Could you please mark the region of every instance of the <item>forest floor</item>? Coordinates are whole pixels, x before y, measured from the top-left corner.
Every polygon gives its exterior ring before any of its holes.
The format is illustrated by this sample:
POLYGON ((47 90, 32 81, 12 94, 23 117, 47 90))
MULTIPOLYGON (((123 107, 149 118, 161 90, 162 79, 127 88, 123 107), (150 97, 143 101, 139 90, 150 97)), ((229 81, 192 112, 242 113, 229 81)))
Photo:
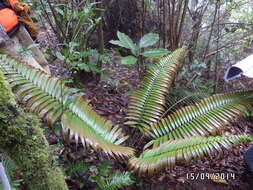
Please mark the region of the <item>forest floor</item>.
MULTIPOLYGON (((231 189, 244 190, 248 190, 252 189, 253 183, 253 175, 248 171, 243 159, 243 154, 250 146, 250 144, 244 144, 232 148, 232 151, 224 151, 223 155, 214 155, 212 159, 204 159, 200 161, 192 161, 186 165, 177 166, 174 170, 165 170, 151 177, 139 177, 134 175, 135 179, 135 184, 122 188, 125 190, 167 190, 171 189, 182 190, 226 190, 231 189), (225 180, 214 180, 210 178, 212 174, 219 176, 225 180)), ((135 147, 139 152, 148 139, 135 130, 123 125, 129 100, 129 95, 133 90, 137 89, 139 84, 138 75, 135 69, 121 66, 114 64, 104 64, 106 76, 97 85, 94 80, 84 85, 86 86, 82 89, 94 110, 102 116, 110 120, 116 125, 120 125, 125 133, 130 135, 129 139, 124 145, 135 147)), ((74 142, 58 148, 59 138, 60 134, 49 130, 46 136, 49 142, 55 149, 58 154, 59 160, 63 167, 66 163, 81 161, 94 165, 97 165, 109 159, 112 164, 111 173, 118 171, 128 171, 127 167, 125 163, 116 161, 108 157, 101 153, 97 153, 91 150, 87 151, 80 145, 76 146, 74 142)), ((71 190, 95 190, 96 184, 90 180, 91 172, 87 171, 80 175, 73 177, 67 177, 68 184, 71 190)), ((253 117, 249 117, 235 122, 232 125, 224 126, 226 134, 246 134, 253 135, 253 117)), ((55 60, 50 66, 53 75, 63 78, 69 77, 68 74, 62 72, 63 64, 60 60, 55 60)), ((246 88, 252 86, 252 82, 242 79, 247 81, 240 82, 238 88, 238 81, 228 84, 220 83, 220 87, 226 91, 231 88, 238 89, 246 88)), ((52 40, 43 40, 47 43, 52 42, 52 40)), ((54 48, 53 45, 49 44, 49 48, 54 48)))
MULTIPOLYGON (((249 173, 243 159, 243 154, 251 144, 244 144, 233 148, 230 152, 225 150, 222 156, 214 155, 212 159, 204 159, 201 161, 193 161, 187 165, 179 166, 172 170, 165 170, 151 177, 141 177, 135 176, 135 184, 124 188, 126 190, 166 190, 170 189, 187 190, 210 190, 214 189, 219 190, 227 189, 248 190, 252 189, 253 183, 253 175, 249 173), (217 175, 225 180, 219 180, 211 179, 211 174, 217 175)), ((102 116, 112 121, 115 125, 118 124, 122 126, 125 133, 131 134, 129 139, 126 143, 127 146, 134 147, 141 151, 142 144, 148 140, 135 130, 123 125, 129 99, 129 93, 136 89, 139 83, 138 76, 134 68, 130 68, 108 64, 104 66, 108 76, 97 84, 92 81, 85 85, 83 89, 85 96, 96 111, 102 116), (136 142, 135 139, 142 139, 142 142, 136 142)), ((76 147, 73 142, 72 146, 64 149, 63 154, 72 161, 79 160, 87 161, 93 164, 98 164, 110 158, 100 153, 80 151, 83 147, 76 147)), ((249 117, 238 121, 230 125, 224 127, 227 134, 246 134, 253 135, 253 117, 249 117)), ((85 189, 94 189, 95 185, 90 181, 83 181, 86 185, 82 188, 78 188, 82 180, 88 178, 89 173, 84 173, 82 178, 71 178, 67 180, 72 190, 85 189)), ((127 171, 126 164, 111 160, 113 164, 112 171, 127 171)), ((58 60, 51 66, 53 75, 60 76, 59 69, 62 65, 58 60)), ((54 138, 52 135, 48 137, 49 142, 54 142, 54 138)))

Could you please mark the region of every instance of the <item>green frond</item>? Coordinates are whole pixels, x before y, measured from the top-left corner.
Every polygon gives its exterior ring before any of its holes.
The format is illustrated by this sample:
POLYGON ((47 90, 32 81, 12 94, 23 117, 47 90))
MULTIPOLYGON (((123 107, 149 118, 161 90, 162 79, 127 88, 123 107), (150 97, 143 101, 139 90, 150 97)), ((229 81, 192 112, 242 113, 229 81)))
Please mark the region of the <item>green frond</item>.
POLYGON ((66 174, 66 176, 76 177, 80 177, 84 172, 88 171, 91 166, 91 164, 83 160, 81 161, 75 161, 70 163, 66 165, 65 164, 64 170, 66 174))
MULTIPOLYGON (((112 156, 115 155, 118 157, 123 156, 129 157, 133 155, 133 149, 128 147, 120 146, 119 145, 128 137, 123 137, 119 139, 119 137, 122 133, 121 134, 121 129, 117 127, 115 127, 110 130, 101 130, 100 126, 96 124, 96 119, 94 119, 94 125, 92 129, 89 125, 82 120, 75 114, 70 112, 71 111, 66 111, 63 115, 61 120, 62 124, 63 130, 67 132, 69 131, 70 138, 74 137, 74 138, 77 142, 79 138, 85 148, 87 145, 90 145, 96 150, 102 149, 105 153, 112 156), (93 128, 95 127, 99 130, 93 129, 93 128)), ((108 127, 108 121, 104 121, 103 125, 108 127)), ((97 116, 92 116, 95 117, 97 116)))
POLYGON ((171 113, 181 108, 186 106, 193 105, 198 102, 202 99, 208 97, 207 93, 203 92, 190 92, 183 89, 174 89, 173 87, 173 91, 166 99, 166 110, 162 116, 162 118, 166 117, 167 116, 171 113))
POLYGON ((223 152, 222 148, 231 149, 232 145, 236 145, 240 143, 245 142, 253 141, 253 137, 249 136, 239 135, 234 135, 232 136, 228 136, 206 137, 194 137, 183 139, 172 140, 165 143, 156 148, 144 151, 138 158, 131 158, 129 161, 129 166, 140 174, 146 174, 151 175, 155 172, 157 172, 165 168, 173 169, 176 164, 186 163, 194 159, 200 159, 206 157, 211 157, 212 155, 216 155, 223 152))
POLYGON ((155 147, 169 140, 191 137, 192 136, 200 136, 213 135, 220 131, 223 126, 228 123, 236 120, 237 118, 242 116, 252 110, 253 91, 247 91, 243 92, 237 92, 225 94, 220 94, 214 95, 210 97, 202 99, 199 103, 191 106, 187 106, 180 109, 166 117, 156 122, 152 123, 148 129, 150 134, 155 139, 151 141, 147 146, 153 145, 155 147))
POLYGON ((178 71, 182 64, 182 62, 185 56, 186 50, 185 48, 180 48, 175 51, 171 54, 165 57, 160 59, 160 61, 152 66, 149 70, 141 83, 140 88, 131 96, 129 105, 128 110, 127 119, 130 121, 127 124, 134 127, 139 127, 140 129, 150 123, 159 120, 165 111, 165 107, 166 97, 168 94, 173 81, 178 71))
POLYGON ((74 137, 77 143, 80 139, 83 144, 90 145, 96 149, 101 149, 110 155, 123 156, 129 156, 133 155, 133 149, 119 145, 128 137, 122 136, 121 130, 117 127, 113 127, 111 122, 101 117, 89 106, 87 101, 80 95, 75 93, 75 90, 68 87, 62 81, 32 67, 24 64, 19 64, 14 60, 0 54, 0 67, 6 75, 9 82, 20 99, 26 103, 28 107, 40 117, 46 120, 51 124, 55 122, 57 119, 61 118, 64 131, 69 134, 70 138, 74 137))
POLYGON ((131 178, 131 176, 129 172, 125 172, 121 173, 116 173, 109 178, 105 179, 104 179, 101 177, 97 182, 98 185, 101 190, 116 190, 122 188, 122 187, 130 185, 134 183, 134 182, 131 178))

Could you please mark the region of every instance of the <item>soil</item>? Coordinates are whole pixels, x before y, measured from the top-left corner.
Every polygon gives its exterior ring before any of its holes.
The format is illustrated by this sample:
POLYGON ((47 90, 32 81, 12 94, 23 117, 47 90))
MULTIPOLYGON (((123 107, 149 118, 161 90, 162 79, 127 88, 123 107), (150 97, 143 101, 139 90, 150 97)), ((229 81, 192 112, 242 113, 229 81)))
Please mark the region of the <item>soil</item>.
MULTIPOLYGON (((212 159, 204 159, 200 161, 194 161, 184 166, 178 166, 173 170, 165 170, 151 177, 141 177, 135 176, 136 183, 134 185, 122 188, 126 190, 166 190, 170 189, 183 190, 226 190, 231 189, 244 190, 248 190, 252 189, 253 181, 253 176, 248 170, 243 158, 243 153, 252 145, 248 143, 235 147, 230 151, 224 150, 223 155, 214 155, 212 159), (215 180, 211 179, 211 174, 220 175, 225 180, 215 180)), ((123 125, 129 99, 129 91, 131 92, 137 88, 139 83, 138 74, 134 68, 129 68, 111 64, 106 64, 102 67, 106 68, 107 76, 97 84, 93 82, 88 83, 83 90, 85 93, 85 97, 90 101, 90 105, 102 116, 112 121, 115 125, 118 124, 124 128, 124 132, 130 134, 136 133, 137 132, 123 125)), ((65 150, 67 157, 73 160, 88 160, 94 163, 98 163, 105 160, 111 159, 100 153, 90 152, 82 152, 82 148, 81 146, 77 148, 74 144, 65 150), (83 153, 80 155, 80 151, 83 153)), ((226 126, 225 134, 253 134, 253 117, 239 120, 231 125, 226 126)), ((68 182, 71 190, 84 189, 94 189, 95 185, 90 182, 82 182, 86 184, 85 188, 78 188, 79 180, 77 179, 69 179, 68 182)), ((57 60, 51 65, 52 71, 56 76, 61 76, 60 69, 63 65, 57 60)), ((127 171, 127 167, 123 164, 113 160, 111 160, 113 163, 113 170, 127 171)), ((133 137, 128 140, 126 145, 131 146, 135 146, 137 150, 141 150, 142 145, 139 143, 133 142, 135 137, 133 137)), ((148 140, 144 138, 143 141, 148 140)), ((142 136, 138 133, 136 134, 142 136)))

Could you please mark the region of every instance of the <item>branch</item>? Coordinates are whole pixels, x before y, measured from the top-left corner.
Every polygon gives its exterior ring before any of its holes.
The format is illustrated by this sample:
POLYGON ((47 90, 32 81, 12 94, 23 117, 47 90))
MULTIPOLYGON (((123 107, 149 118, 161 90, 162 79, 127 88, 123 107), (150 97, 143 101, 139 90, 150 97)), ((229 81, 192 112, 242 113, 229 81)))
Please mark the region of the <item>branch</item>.
POLYGON ((248 39, 253 38, 253 35, 249 35, 251 36, 247 36, 241 39, 234 41, 231 42, 226 44, 227 45, 222 46, 218 49, 217 50, 210 53, 205 56, 205 59, 211 56, 217 54, 215 53, 219 53, 219 52, 231 47, 236 46, 234 45, 238 45, 238 43, 241 43, 248 39))
POLYGON ((206 58, 207 53, 208 53, 211 40, 213 34, 214 26, 216 20, 218 9, 218 0, 215 5, 215 11, 213 19, 211 26, 211 31, 210 31, 208 39, 204 53, 203 60, 203 62, 206 58))

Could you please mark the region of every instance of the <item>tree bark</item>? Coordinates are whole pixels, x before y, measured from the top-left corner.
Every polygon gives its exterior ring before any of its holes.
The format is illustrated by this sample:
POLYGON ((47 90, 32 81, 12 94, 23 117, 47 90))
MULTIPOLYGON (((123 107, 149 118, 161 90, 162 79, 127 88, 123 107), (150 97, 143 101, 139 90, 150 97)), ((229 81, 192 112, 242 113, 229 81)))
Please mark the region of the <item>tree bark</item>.
POLYGON ((170 27, 166 29, 166 32, 168 40, 168 45, 166 45, 170 50, 174 50, 178 48, 180 45, 181 37, 186 15, 187 5, 188 7, 189 0, 183 0, 177 1, 173 0, 171 1, 167 1, 168 13, 166 15, 168 22, 168 27, 170 27))
MULTIPOLYGON (((104 21, 103 20, 104 15, 103 10, 102 10, 104 6, 103 5, 103 1, 99 0, 97 0, 95 1, 99 4, 97 4, 97 8, 99 9, 97 13, 97 17, 100 18, 101 18, 101 20, 97 27, 98 46, 98 51, 100 55, 103 55, 104 53, 104 41, 103 24, 104 21)), ((100 83, 99 82, 101 78, 101 73, 96 73, 95 76, 96 83, 100 83)), ((97 66, 102 70, 102 61, 98 60, 97 66)))
POLYGON ((2 72, 0 70, 0 151, 8 155, 16 164, 20 170, 23 174, 23 178, 28 185, 31 190, 69 190, 65 182, 63 173, 62 172, 57 165, 50 151, 48 143, 43 134, 42 128, 40 130, 38 119, 34 116, 30 114, 24 113, 17 105, 15 101, 14 96, 2 72))
MULTIPOLYGON (((28 47, 30 45, 34 44, 34 42, 27 30, 26 30, 24 26, 21 26, 19 30, 16 35, 21 45, 24 46, 28 47)), ((50 74, 50 71, 48 63, 45 57, 38 47, 34 47, 30 49, 34 54, 34 58, 45 71, 50 74)))
POLYGON ((196 8, 197 4, 196 2, 195 6, 191 7, 192 10, 196 9, 196 11, 191 12, 189 9, 189 12, 193 22, 192 29, 191 37, 189 41, 189 43, 188 50, 189 48, 188 54, 188 58, 190 63, 193 63, 194 58, 196 50, 197 44, 199 37, 200 32, 203 18, 205 12, 206 12, 208 5, 208 3, 207 3, 201 7, 202 8, 197 9, 196 8))

